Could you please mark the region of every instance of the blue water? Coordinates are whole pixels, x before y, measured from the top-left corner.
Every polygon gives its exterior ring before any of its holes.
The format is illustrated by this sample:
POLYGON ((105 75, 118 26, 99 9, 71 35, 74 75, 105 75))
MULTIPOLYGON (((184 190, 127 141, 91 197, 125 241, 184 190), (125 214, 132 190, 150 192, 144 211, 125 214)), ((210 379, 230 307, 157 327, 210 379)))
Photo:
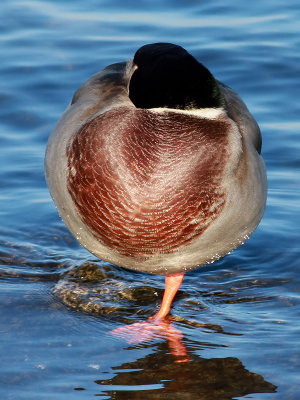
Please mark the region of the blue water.
MULTIPOLYGON (((0 6, 0 38, 1 42, 0 83, 0 353, 0 396, 4 400, 88 399, 98 397, 105 399, 265 399, 296 400, 300 398, 299 314, 300 306, 299 262, 300 190, 300 72, 300 6, 298 1, 263 0, 256 2, 172 0, 158 1, 50 1, 2 0, 0 6), (217 78, 234 88, 242 97, 260 125, 263 136, 263 154, 267 167, 269 188, 266 212, 259 227, 248 242, 230 255, 208 267, 188 273, 172 307, 173 325, 184 334, 182 342, 191 360, 177 364, 167 341, 158 338, 147 342, 129 345, 123 339, 111 336, 109 331, 125 323, 145 319, 158 307, 163 288, 163 277, 131 272, 101 262, 77 244, 58 216, 45 184, 43 169, 44 150, 50 133, 78 86, 90 76, 108 64, 129 59, 142 44, 158 41, 174 42, 183 46, 209 68, 217 78), (97 290, 97 311, 74 306, 58 289, 64 281, 73 290, 66 273, 75 273, 87 263, 104 271, 105 279, 87 285, 89 290, 97 290)), ((80 296, 80 283, 74 293, 80 296)))

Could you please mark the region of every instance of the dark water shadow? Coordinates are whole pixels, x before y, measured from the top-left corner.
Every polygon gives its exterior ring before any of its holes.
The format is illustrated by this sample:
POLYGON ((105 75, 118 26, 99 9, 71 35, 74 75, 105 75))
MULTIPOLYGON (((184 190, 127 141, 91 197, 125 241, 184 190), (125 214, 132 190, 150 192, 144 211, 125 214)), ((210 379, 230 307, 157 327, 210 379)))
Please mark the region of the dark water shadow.
POLYGON ((116 375, 110 379, 94 381, 101 387, 102 394, 95 395, 101 397, 104 393, 112 399, 161 399, 228 400, 255 393, 276 393, 276 387, 272 383, 265 381, 261 375, 248 371, 238 358, 219 358, 205 359, 192 354, 188 363, 174 363, 172 356, 168 354, 167 343, 159 343, 156 351, 138 360, 120 365, 112 368, 116 375))

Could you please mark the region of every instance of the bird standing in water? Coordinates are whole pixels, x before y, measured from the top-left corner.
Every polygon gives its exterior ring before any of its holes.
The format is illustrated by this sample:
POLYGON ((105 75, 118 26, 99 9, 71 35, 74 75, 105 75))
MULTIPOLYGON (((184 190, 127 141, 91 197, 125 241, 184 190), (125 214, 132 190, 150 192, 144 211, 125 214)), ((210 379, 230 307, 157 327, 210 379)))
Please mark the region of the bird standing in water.
POLYGON ((60 119, 49 140, 45 162, 46 178, 52 196, 62 218, 72 233, 86 249, 101 259, 123 267, 155 274, 166 274, 165 292, 159 311, 147 321, 148 326, 163 321, 169 312, 174 297, 182 282, 185 272, 219 259, 244 242, 256 228, 263 214, 266 198, 266 178, 264 162, 261 156, 261 135, 257 124, 240 98, 232 89, 216 80, 209 71, 182 47, 167 43, 156 43, 142 46, 131 61, 111 65, 94 75, 77 90, 70 104, 60 119))

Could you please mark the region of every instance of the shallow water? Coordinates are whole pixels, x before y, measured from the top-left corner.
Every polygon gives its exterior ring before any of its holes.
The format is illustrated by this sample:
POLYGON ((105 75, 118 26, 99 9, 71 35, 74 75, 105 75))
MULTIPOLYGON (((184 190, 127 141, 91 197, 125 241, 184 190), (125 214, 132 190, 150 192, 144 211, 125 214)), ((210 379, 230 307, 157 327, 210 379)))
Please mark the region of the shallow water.
POLYGON ((3 0, 0 6, 1 17, 0 150, 0 217, 0 308, 1 354, 0 393, 2 399, 85 399, 97 397, 105 399, 241 399, 300 399, 299 314, 300 296, 299 273, 300 150, 299 85, 300 45, 299 4, 295 1, 286 2, 265 0, 255 3, 179 1, 49 1, 3 0), (80 246, 70 234, 58 216, 47 189, 43 173, 43 157, 48 136, 79 85, 91 75, 106 65, 130 58, 143 43, 169 41, 184 46, 210 69, 218 79, 233 87, 243 98, 259 123, 263 134, 263 154, 267 166, 269 186, 267 208, 261 224, 246 244, 213 265, 188 273, 173 305, 170 324, 184 335, 180 343, 161 337, 145 342, 128 344, 123 339, 111 335, 109 331, 125 324, 146 319, 158 307, 163 291, 163 277, 131 272, 99 261, 80 246), (184 347, 190 361, 182 362, 182 356, 174 353, 174 346, 184 347))

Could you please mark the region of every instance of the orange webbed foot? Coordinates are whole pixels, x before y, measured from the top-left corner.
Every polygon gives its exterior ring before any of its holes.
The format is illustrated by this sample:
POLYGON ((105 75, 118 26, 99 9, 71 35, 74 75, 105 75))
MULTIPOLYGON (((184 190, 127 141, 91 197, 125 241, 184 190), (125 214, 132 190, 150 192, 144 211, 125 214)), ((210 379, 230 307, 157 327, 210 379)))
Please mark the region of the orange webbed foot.
POLYGON ((150 340, 156 338, 161 338, 166 339, 170 336, 175 339, 182 340, 182 336, 181 332, 174 328, 168 320, 164 320, 152 317, 151 316, 148 320, 120 327, 113 330, 111 332, 112 335, 120 337, 124 339, 129 343, 137 343, 150 340))
POLYGON ((138 322, 133 324, 120 327, 115 329, 110 332, 113 335, 123 339, 130 343, 138 343, 158 339, 163 339, 168 341, 170 352, 173 356, 181 357, 174 362, 184 362, 189 361, 184 344, 181 341, 183 337, 182 333, 172 325, 168 319, 163 319, 152 317, 147 320, 148 321, 138 322))
POLYGON ((166 318, 170 310, 172 301, 183 281, 184 273, 167 275, 165 280, 166 286, 161 306, 158 312, 154 316, 143 322, 139 322, 129 325, 117 328, 110 332, 113 335, 124 339, 129 343, 138 343, 155 339, 164 339, 168 341, 171 354, 175 356, 183 356, 184 358, 176 360, 176 362, 184 362, 190 360, 187 356, 185 347, 181 341, 183 337, 182 333, 174 327, 172 325, 169 319, 166 318))

